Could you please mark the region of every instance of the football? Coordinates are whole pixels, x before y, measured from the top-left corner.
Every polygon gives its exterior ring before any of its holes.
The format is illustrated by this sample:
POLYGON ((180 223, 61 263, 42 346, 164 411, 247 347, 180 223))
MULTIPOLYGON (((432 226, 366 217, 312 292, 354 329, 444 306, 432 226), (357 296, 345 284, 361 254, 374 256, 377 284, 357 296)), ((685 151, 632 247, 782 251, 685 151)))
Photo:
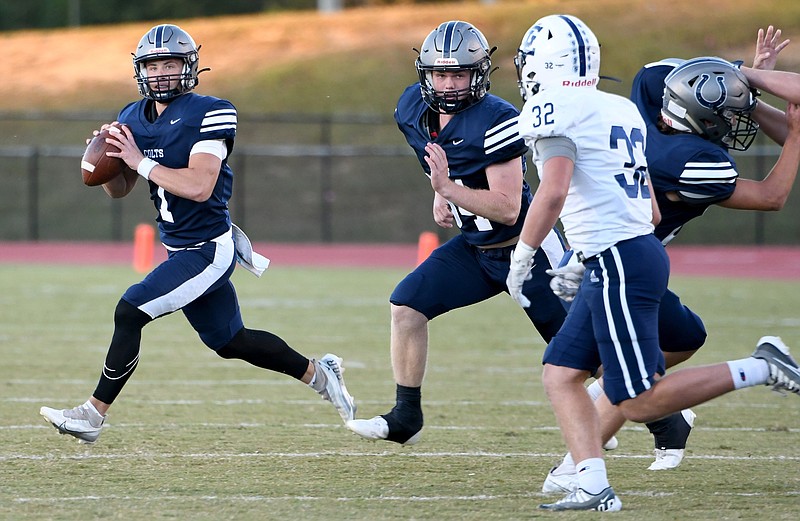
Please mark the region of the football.
POLYGON ((81 171, 84 184, 88 186, 98 186, 107 182, 121 174, 128 167, 121 158, 107 156, 106 151, 119 151, 119 149, 113 145, 106 143, 105 139, 113 134, 111 132, 121 132, 117 127, 112 126, 102 131, 92 138, 85 151, 81 160, 81 171))

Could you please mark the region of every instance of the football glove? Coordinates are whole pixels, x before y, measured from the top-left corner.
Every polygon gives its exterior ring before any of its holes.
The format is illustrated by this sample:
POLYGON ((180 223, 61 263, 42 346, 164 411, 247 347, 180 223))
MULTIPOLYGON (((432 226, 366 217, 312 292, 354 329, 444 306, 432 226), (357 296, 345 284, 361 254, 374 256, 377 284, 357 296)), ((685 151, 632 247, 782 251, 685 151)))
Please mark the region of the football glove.
POLYGON ((565 265, 559 268, 546 270, 547 274, 553 277, 550 282, 550 286, 556 296, 567 302, 571 302, 577 293, 585 272, 585 268, 583 264, 579 263, 565 265))
POLYGON ((531 269, 534 267, 533 258, 538 248, 532 248, 520 239, 510 256, 510 267, 506 282, 511 297, 521 306, 526 309, 531 304, 528 298, 523 295, 522 290, 524 282, 532 278, 531 269))

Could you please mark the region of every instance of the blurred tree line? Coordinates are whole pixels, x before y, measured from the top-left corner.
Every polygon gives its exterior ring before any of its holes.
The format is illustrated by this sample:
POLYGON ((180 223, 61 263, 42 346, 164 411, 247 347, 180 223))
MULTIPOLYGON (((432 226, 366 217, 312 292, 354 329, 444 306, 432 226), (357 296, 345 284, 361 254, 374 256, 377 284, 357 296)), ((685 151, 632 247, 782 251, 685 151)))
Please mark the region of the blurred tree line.
POLYGON ((0 0, 0 31, 24 29, 39 29, 121 23, 161 19, 180 19, 289 10, 308 10, 317 9, 329 11, 352 7, 389 4, 428 3, 438 0, 167 0, 0 0))
POLYGON ((188 18, 251 13, 292 9, 316 9, 318 0, 137 0, 1 0, 0 5, 0 30, 8 30, 32 28, 50 28, 131 22, 169 18, 188 18))

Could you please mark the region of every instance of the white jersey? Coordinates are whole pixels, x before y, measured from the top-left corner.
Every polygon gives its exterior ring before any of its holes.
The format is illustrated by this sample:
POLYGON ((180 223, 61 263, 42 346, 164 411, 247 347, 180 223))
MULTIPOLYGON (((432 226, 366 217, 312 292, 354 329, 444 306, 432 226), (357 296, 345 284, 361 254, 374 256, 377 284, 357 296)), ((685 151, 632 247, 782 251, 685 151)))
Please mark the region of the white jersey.
POLYGON ((551 137, 566 137, 575 144, 577 151, 574 171, 567 197, 560 216, 566 237, 571 247, 588 258, 601 252, 621 241, 653 232, 650 192, 646 177, 645 141, 646 126, 634 104, 625 98, 589 87, 575 88, 554 87, 544 90, 527 100, 520 116, 520 134, 533 152, 533 159, 540 176, 542 171, 542 160, 535 146, 537 139, 551 137))

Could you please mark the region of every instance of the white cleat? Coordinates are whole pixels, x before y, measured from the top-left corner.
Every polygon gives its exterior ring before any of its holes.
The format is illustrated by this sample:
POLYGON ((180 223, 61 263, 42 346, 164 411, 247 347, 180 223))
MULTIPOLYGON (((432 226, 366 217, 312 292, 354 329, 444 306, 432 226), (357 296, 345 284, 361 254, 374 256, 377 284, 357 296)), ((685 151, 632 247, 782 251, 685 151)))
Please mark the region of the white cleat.
POLYGON ((618 439, 614 436, 613 436, 604 444, 603 449, 607 451, 615 450, 618 446, 619 444, 618 439))
POLYGON ((763 359, 768 363, 769 375, 766 385, 772 386, 773 390, 785 396, 786 391, 800 395, 800 366, 791 356, 788 348, 778 336, 764 336, 758 342, 757 348, 751 356, 755 358, 763 359))
MULTIPOLYGON (((668 470, 676 468, 681 464, 685 454, 685 449, 661 449, 657 448, 655 451, 655 459, 648 468, 648 470, 668 470)), ((684 419, 691 429, 693 427, 696 415, 691 409, 685 409, 680 412, 684 419)), ((687 431, 687 438, 689 433, 687 431)))
POLYGON ((345 423, 354 419, 357 407, 353 398, 348 392, 342 376, 343 371, 341 358, 332 354, 327 354, 316 362, 317 369, 323 371, 326 377, 326 381, 325 388, 318 393, 326 400, 329 401, 334 405, 342 419, 345 423))
MULTIPOLYGON (((346 424, 347 428, 363 438, 370 440, 387 440, 389 437, 389 426, 385 419, 381 416, 377 416, 370 419, 358 419, 347 421, 346 424)), ((401 444, 410 446, 415 444, 421 439, 422 431, 421 429, 414 434, 401 444)))
POLYGON ((377 416, 370 419, 360 419, 347 421, 346 424, 347 428, 362 437, 369 440, 383 440, 387 439, 389 432, 388 424, 384 418, 380 416, 377 416))
POLYGON ((542 487, 542 492, 546 494, 570 494, 578 489, 578 477, 577 472, 555 473, 559 467, 555 465, 548 473, 542 487))
POLYGON ((655 449, 655 460, 648 468, 648 470, 666 470, 673 469, 679 466, 684 456, 685 449, 655 449))
POLYGON ((86 404, 83 404, 72 409, 68 409, 60 410, 47 407, 41 407, 40 414, 62 434, 67 434, 76 438, 82 443, 90 444, 96 442, 102 430, 104 422, 106 417, 98 413, 86 404))

